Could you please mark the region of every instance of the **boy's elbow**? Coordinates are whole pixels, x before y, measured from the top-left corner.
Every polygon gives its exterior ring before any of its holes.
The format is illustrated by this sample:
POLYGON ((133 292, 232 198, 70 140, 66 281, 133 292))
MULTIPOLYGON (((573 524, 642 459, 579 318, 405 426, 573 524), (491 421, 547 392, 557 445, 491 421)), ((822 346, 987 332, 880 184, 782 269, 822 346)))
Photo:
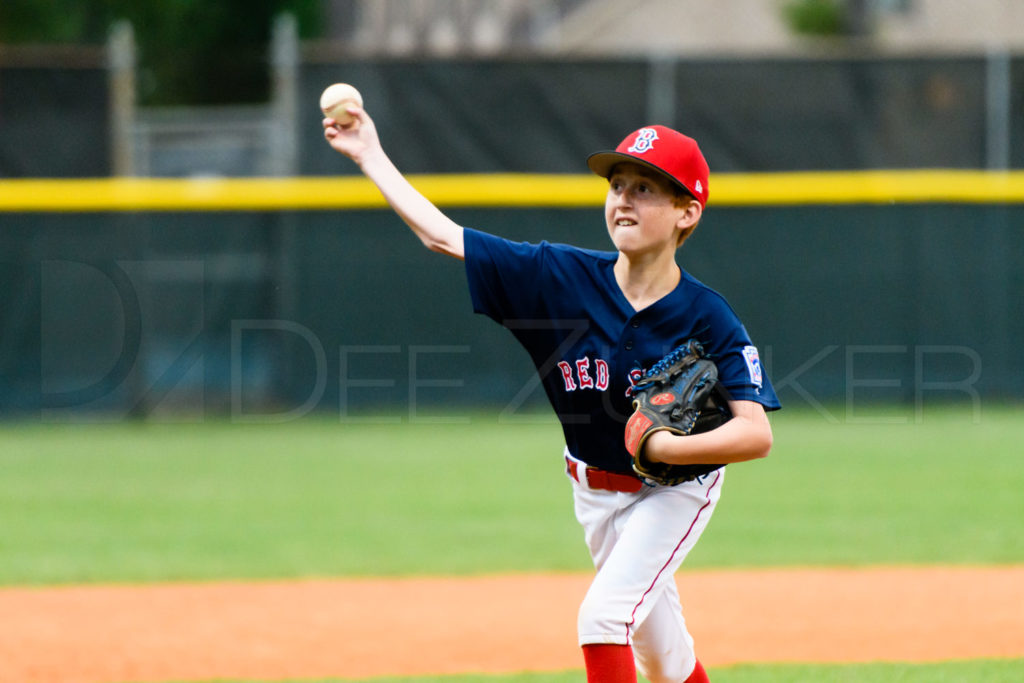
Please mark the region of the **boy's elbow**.
POLYGON ((771 426, 764 408, 761 404, 751 401, 732 401, 730 407, 741 430, 742 448, 745 459, 753 460, 767 457, 771 450, 773 443, 773 436, 771 426))
POLYGON ((770 426, 766 426, 759 435, 755 443, 754 452, 754 459, 760 459, 768 456, 773 445, 774 437, 770 426))
POLYGON ((464 251, 456 245, 453 245, 447 242, 433 242, 424 240, 424 245, 432 252, 461 259, 464 259, 464 251))
POLYGON ((433 252, 454 257, 460 259, 464 259, 464 241, 461 228, 438 235, 421 234, 420 238, 425 247, 433 252))

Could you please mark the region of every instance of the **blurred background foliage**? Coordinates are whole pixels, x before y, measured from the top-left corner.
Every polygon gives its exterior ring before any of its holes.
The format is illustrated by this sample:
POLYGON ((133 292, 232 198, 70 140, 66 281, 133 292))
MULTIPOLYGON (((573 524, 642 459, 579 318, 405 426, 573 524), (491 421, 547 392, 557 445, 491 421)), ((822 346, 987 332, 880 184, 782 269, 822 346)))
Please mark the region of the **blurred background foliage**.
POLYGON ((789 0, 783 7, 784 16, 791 28, 798 34, 826 36, 837 35, 844 31, 844 4, 836 0, 789 0))
POLYGON ((132 23, 138 48, 140 103, 148 105, 204 104, 263 102, 268 99, 269 77, 267 46, 274 17, 287 11, 297 19, 301 38, 317 38, 323 29, 322 4, 319 0, 148 0, 3 0, 0 4, 0 43, 44 45, 49 44, 104 44, 111 26, 120 19, 132 23))

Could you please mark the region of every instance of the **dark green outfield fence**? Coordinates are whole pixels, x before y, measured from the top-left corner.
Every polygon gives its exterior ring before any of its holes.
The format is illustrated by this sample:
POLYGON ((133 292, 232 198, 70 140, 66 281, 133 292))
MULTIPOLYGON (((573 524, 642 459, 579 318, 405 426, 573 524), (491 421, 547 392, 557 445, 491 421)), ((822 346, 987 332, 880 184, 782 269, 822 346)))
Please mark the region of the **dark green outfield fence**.
MULTIPOLYGON (((129 414, 228 415, 238 420, 287 420, 316 410, 351 420, 384 413, 391 419, 427 419, 482 404, 503 418, 516 419, 545 404, 525 355, 501 327, 471 312, 460 262, 428 253, 388 210, 293 212, 7 213, 0 236, 2 302, 0 306, 0 404, 5 414, 56 419, 87 410, 120 417, 129 414)), ((1024 205, 910 204, 849 206, 711 207, 695 237, 679 252, 682 266, 724 294, 744 319, 785 404, 812 406, 830 420, 869 418, 871 401, 904 401, 911 418, 946 400, 1024 399, 1024 359, 1018 347, 1024 335, 1024 205)), ((459 222, 517 239, 562 241, 595 248, 607 247, 600 207, 568 209, 452 209, 459 222)))

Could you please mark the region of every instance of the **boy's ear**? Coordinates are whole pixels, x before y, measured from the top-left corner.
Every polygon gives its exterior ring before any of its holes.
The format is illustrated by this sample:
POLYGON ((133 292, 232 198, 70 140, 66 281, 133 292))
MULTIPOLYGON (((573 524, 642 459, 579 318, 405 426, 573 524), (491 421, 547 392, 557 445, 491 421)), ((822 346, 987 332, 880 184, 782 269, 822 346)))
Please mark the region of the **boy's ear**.
POLYGON ((677 223, 677 228, 679 228, 679 235, 677 241, 677 248, 685 242, 695 230, 699 222, 702 215, 702 208, 697 200, 693 200, 684 207, 684 211, 677 223))
POLYGON ((695 227, 699 221, 702 215, 702 208, 699 202, 695 198, 686 204, 677 224, 678 228, 685 229, 695 227))

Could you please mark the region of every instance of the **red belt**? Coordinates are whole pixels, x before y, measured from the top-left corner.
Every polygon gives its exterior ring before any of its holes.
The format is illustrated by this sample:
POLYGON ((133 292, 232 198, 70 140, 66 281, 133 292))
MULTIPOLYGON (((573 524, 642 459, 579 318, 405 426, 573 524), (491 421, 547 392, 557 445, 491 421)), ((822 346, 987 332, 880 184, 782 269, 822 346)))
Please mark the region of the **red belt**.
POLYGON ((589 488, 616 492, 635 493, 641 490, 644 484, 640 479, 632 475, 610 472, 586 465, 566 456, 567 472, 573 479, 589 488), (581 481, 581 473, 586 478, 585 482, 581 481))

